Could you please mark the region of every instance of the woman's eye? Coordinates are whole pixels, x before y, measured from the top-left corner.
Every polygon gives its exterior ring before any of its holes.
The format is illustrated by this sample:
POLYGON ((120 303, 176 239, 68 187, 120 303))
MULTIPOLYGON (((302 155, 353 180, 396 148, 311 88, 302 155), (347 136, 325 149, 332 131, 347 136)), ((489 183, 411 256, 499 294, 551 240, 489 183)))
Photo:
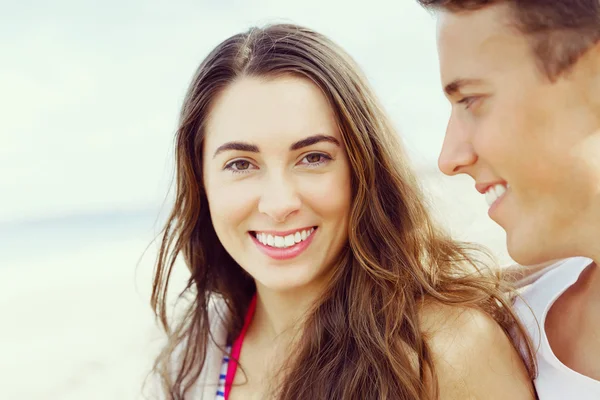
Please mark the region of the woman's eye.
POLYGON ((333 159, 329 156, 325 154, 321 153, 311 153, 305 156, 304 156, 300 164, 304 164, 305 166, 312 167, 316 167, 326 163, 332 160, 333 159))
POLYGON ((249 168, 250 167, 250 163, 248 161, 240 160, 241 161, 236 161, 232 163, 232 166, 234 166, 236 170, 245 170, 249 168))
POLYGON ((251 170, 253 166, 252 163, 246 160, 234 160, 226 165, 224 169, 236 173, 245 172, 251 170))
POLYGON ((316 163, 320 162, 324 155, 315 153, 316 154, 310 154, 305 157, 308 162, 311 163, 316 163))

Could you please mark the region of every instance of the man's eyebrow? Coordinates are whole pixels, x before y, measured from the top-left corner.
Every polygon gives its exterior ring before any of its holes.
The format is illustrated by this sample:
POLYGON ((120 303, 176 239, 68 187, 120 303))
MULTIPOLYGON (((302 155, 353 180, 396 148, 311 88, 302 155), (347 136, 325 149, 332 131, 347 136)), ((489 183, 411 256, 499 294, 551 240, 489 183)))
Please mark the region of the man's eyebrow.
POLYGON ((462 87, 470 85, 476 85, 484 83, 481 79, 457 79, 449 83, 444 88, 445 93, 449 96, 453 95, 460 91, 462 87))
MULTIPOLYGON (((321 134, 310 136, 293 143, 290 147, 290 151, 294 151, 306 147, 322 142, 327 142, 335 144, 336 146, 340 146, 339 140, 332 136, 321 134)), ((233 141, 225 143, 217 148, 213 156, 213 158, 226 151, 240 151, 257 153, 260 152, 259 147, 253 144, 245 142, 233 141)))

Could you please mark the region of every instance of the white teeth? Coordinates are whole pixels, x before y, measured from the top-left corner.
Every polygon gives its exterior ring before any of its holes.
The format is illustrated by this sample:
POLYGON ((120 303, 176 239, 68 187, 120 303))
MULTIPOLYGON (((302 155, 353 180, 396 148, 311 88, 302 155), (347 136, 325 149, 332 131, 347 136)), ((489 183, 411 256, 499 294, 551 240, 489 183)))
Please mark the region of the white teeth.
POLYGON ((485 197, 486 203, 490 206, 494 203, 497 198, 495 194, 495 192, 493 188, 491 188, 485 193, 485 197))
POLYGON ((273 236, 273 235, 260 232, 256 232, 256 237, 259 242, 265 245, 278 248, 284 248, 293 246, 298 243, 305 240, 314 232, 314 227, 309 230, 298 231, 292 234, 285 236, 273 236))
POLYGON ((274 239, 274 247, 281 248, 285 247, 285 238, 280 236, 275 236, 274 239))
POLYGON ((499 184, 494 187, 497 196, 500 197, 506 192, 506 190, 505 186, 499 184))
POLYGON ((497 184, 495 185, 490 187, 485 194, 485 198, 487 203, 490 207, 501 197, 506 193, 508 186, 508 185, 497 184))
POLYGON ((294 234, 289 234, 291 235, 285 236, 285 246, 288 247, 293 246, 295 243, 294 234))

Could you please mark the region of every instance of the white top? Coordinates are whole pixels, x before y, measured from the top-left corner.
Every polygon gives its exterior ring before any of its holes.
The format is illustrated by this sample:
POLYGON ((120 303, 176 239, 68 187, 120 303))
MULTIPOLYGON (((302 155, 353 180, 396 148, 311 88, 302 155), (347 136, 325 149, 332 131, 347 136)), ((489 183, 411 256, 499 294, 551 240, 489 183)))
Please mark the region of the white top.
POLYGON ((215 399, 219 390, 224 387, 220 384, 225 382, 221 379, 224 353, 230 350, 226 343, 227 337, 225 322, 229 317, 228 309, 223 299, 215 296, 211 300, 209 307, 209 317, 211 336, 207 349, 204 367, 194 388, 185 399, 200 400, 204 399, 211 400, 215 399))
POLYGON ((223 357, 219 378, 219 382, 218 387, 216 391, 216 400, 225 400, 225 387, 230 358, 231 350, 232 350, 231 346, 227 346, 226 351, 223 357))
POLYGON ((579 373, 569 368, 558 359, 551 349, 545 330, 545 322, 548 312, 556 300, 571 286, 577 281, 581 273, 593 261, 587 258, 577 257, 560 261, 558 266, 549 267, 550 271, 545 274, 538 280, 523 291, 522 296, 525 301, 518 299, 515 305, 518 313, 533 342, 537 360, 538 374, 534 382, 540 400, 567 400, 571 399, 584 400, 600 400, 600 382, 579 373))
MULTIPOLYGON (((186 395, 184 400, 208 400, 223 399, 223 396, 219 397, 219 393, 223 388, 224 381, 221 376, 223 373, 223 363, 225 352, 229 351, 226 341, 227 335, 225 320, 230 317, 225 302, 220 298, 214 295, 209 302, 209 319, 211 336, 206 351, 206 357, 204 366, 197 380, 186 395)), ((148 381, 145 389, 146 393, 144 399, 153 400, 167 400, 167 396, 163 392, 160 377, 154 374, 151 380, 148 381)), ((176 349, 173 353, 172 358, 172 363, 177 364, 181 362, 181 353, 186 345, 184 340, 176 349)))

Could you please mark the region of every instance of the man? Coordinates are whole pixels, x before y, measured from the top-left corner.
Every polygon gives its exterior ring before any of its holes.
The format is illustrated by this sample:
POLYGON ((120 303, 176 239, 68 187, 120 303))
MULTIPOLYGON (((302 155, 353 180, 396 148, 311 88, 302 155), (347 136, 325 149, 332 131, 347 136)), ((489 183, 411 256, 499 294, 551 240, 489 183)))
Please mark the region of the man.
POLYGON ((452 108, 439 164, 440 170, 449 175, 465 173, 475 180, 475 189, 484 194, 489 206, 489 216, 506 230, 509 253, 514 260, 523 265, 537 264, 556 259, 566 259, 546 273, 527 289, 517 307, 537 349, 538 374, 535 383, 540 399, 600 399, 600 235, 600 0, 419 0, 422 5, 436 12, 438 17, 438 47, 442 85, 452 108))

